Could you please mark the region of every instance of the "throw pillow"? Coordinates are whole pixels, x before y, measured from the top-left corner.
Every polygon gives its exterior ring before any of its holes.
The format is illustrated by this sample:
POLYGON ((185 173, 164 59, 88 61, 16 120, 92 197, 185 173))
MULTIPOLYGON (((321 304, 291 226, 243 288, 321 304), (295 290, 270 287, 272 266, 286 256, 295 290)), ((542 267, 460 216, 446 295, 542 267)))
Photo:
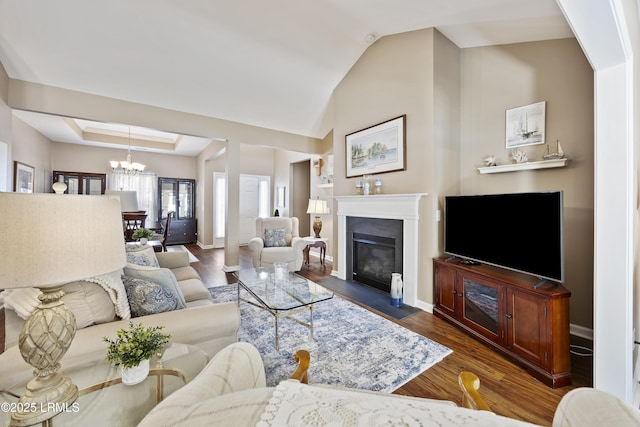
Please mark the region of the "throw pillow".
POLYGON ((176 298, 177 304, 176 309, 182 309, 186 308, 186 302, 174 275, 169 269, 163 268, 157 268, 128 264, 124 269, 124 275, 142 279, 148 280, 161 285, 165 289, 171 293, 176 298))
POLYGON ((106 323, 116 320, 116 314, 114 304, 106 291, 100 285, 86 281, 78 281, 65 284, 61 289, 65 293, 61 299, 67 307, 73 312, 76 319, 76 324, 78 329, 97 324, 106 323))
POLYGON ((177 300, 173 294, 159 284, 151 281, 125 275, 122 279, 126 290, 130 306, 132 317, 138 317, 175 310, 178 304, 177 300))
POLYGON ((127 250, 126 252, 127 262, 133 264, 142 266, 155 267, 159 267, 159 264, 153 248, 149 246, 147 248, 140 250, 127 250))
POLYGON ((285 232, 284 228, 280 229, 265 229, 265 247, 282 247, 286 246, 285 236, 285 232))

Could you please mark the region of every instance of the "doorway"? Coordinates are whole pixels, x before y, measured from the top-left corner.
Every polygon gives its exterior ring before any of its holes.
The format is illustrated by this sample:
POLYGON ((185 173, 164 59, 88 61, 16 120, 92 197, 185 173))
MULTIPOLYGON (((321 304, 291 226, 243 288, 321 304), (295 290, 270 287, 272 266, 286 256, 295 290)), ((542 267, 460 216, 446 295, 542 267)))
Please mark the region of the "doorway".
MULTIPOLYGON (((239 221, 239 245, 246 245, 255 235, 255 221, 257 217, 265 217, 269 216, 270 208, 270 176, 246 175, 240 174, 239 221)), ((213 197, 214 203, 214 247, 224 247, 224 242, 226 222, 226 173, 214 172, 214 193, 213 197)))
POLYGON ((299 218, 299 235, 303 237, 311 235, 311 226, 310 215, 306 213, 310 196, 310 184, 311 162, 309 159, 290 164, 290 203, 291 207, 290 216, 299 218))

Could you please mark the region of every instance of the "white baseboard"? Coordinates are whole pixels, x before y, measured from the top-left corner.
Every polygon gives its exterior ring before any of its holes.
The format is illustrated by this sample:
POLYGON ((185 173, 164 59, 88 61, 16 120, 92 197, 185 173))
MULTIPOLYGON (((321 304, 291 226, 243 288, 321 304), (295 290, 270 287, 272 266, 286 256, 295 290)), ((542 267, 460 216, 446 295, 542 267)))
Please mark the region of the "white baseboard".
POLYGON ((198 246, 203 249, 213 249, 215 248, 214 245, 205 245, 203 244, 199 241, 196 242, 197 246, 198 246))
POLYGON ((593 331, 592 329, 573 324, 570 324, 570 334, 573 335, 592 341, 593 341, 593 331))

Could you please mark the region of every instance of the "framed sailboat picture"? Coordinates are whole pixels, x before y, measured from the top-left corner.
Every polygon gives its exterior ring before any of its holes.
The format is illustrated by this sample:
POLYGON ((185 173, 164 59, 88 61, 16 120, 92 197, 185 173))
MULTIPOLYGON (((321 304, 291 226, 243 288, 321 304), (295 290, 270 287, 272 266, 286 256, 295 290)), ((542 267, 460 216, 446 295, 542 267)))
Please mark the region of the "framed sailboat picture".
POLYGON ((509 149, 524 146, 541 144, 545 144, 545 125, 546 101, 536 103, 511 109, 506 111, 506 148, 509 149))

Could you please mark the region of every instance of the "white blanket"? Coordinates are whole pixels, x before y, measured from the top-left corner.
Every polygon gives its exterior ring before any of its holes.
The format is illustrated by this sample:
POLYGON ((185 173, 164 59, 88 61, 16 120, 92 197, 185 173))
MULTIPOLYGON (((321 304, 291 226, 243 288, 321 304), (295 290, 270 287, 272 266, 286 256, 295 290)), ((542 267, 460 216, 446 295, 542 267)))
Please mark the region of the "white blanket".
POLYGON ((122 279, 123 270, 120 269, 110 273, 86 279, 84 281, 95 283, 103 287, 110 297, 111 301, 114 303, 116 315, 122 319, 130 319, 131 317, 130 308, 125 288, 122 279))
POLYGON ((258 424, 259 427, 279 426, 323 425, 327 426, 422 426, 426 425, 441 426, 472 426, 476 427, 517 426, 534 426, 531 424, 497 415, 487 411, 478 411, 457 407, 450 402, 355 390, 305 385, 293 380, 288 380, 280 383, 276 388, 258 424))
MULTIPOLYGON (((131 319, 131 314, 125 288, 121 278, 122 273, 122 269, 103 275, 85 279, 85 281, 95 283, 101 286, 107 293, 114 304, 116 315, 122 319, 131 319)), ((15 311, 18 316, 25 320, 30 316, 40 303, 38 297, 41 293, 40 289, 34 288, 7 289, 0 294, 0 301, 3 301, 6 308, 15 311)))

